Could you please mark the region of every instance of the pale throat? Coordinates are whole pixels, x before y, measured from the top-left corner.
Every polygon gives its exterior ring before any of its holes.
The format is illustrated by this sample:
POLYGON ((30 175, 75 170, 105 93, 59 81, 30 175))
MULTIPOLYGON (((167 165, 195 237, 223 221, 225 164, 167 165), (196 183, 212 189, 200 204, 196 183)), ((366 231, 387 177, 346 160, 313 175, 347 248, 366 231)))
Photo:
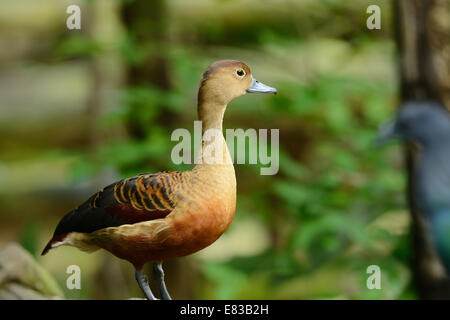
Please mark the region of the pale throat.
POLYGON ((200 165, 232 165, 231 157, 223 134, 223 126, 222 126, 224 114, 227 105, 223 105, 211 103, 204 103, 199 106, 199 120, 202 121, 202 143, 200 153, 201 157, 201 161, 200 165))

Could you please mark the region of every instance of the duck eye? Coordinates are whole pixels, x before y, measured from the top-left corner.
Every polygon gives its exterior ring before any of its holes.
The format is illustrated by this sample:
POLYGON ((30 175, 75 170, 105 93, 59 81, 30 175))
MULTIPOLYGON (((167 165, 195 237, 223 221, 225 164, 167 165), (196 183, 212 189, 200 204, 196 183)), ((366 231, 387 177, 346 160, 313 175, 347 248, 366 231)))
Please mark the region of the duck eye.
POLYGON ((242 76, 245 75, 245 72, 241 69, 237 70, 236 72, 238 76, 242 76))

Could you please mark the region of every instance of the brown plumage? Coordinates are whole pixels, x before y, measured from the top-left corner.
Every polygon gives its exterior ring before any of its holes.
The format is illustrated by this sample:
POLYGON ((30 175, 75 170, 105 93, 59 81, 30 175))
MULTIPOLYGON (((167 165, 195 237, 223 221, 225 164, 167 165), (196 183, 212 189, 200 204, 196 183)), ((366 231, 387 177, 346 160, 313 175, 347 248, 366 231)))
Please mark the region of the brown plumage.
MULTIPOLYGON (((125 260, 129 261, 140 271, 146 262, 160 262, 167 259, 184 256, 205 248, 219 238, 230 224, 235 214, 236 198, 236 182, 234 169, 228 149, 222 134, 222 120, 227 104, 234 98, 249 92, 275 92, 275 90, 254 80, 248 67, 244 63, 234 60, 223 60, 211 64, 202 77, 198 97, 198 111, 204 133, 211 129, 218 130, 220 134, 218 139, 202 139, 202 150, 214 150, 213 155, 219 152, 215 162, 211 162, 211 154, 201 153, 202 163, 198 164, 190 171, 163 172, 152 174, 144 174, 122 180, 108 186, 95 194, 80 206, 69 212, 59 223, 52 238, 42 253, 61 245, 71 245, 86 251, 93 251, 102 248, 125 260)), ((153 297, 146 289, 142 279, 137 280, 149 299, 153 297)))

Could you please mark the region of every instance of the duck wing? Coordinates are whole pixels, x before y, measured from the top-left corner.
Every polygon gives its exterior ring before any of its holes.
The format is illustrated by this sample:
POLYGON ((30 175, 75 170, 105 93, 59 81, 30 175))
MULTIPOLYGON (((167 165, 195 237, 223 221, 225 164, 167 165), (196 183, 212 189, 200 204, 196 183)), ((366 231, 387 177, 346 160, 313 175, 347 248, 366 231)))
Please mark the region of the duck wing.
POLYGON ((62 240, 68 233, 73 232, 91 233, 100 229, 111 227, 116 227, 125 224, 132 224, 140 222, 163 218, 170 214, 175 207, 174 195, 174 191, 182 180, 182 172, 178 171, 162 172, 154 174, 142 174, 116 182, 104 188, 93 195, 81 205, 72 210, 65 215, 58 224, 56 228, 53 236, 41 254, 43 255, 51 248, 54 243, 62 240))

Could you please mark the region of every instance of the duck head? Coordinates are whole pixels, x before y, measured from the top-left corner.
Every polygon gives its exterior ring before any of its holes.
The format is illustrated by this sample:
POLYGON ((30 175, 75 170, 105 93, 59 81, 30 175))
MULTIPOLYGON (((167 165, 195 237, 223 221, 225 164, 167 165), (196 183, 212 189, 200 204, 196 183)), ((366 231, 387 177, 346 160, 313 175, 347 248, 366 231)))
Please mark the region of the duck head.
POLYGON ((233 99, 246 93, 271 93, 276 94, 277 90, 256 80, 253 76, 248 66, 243 62, 235 60, 221 60, 213 63, 209 66, 203 75, 201 82, 199 93, 199 103, 208 101, 220 105, 226 105, 233 99))

